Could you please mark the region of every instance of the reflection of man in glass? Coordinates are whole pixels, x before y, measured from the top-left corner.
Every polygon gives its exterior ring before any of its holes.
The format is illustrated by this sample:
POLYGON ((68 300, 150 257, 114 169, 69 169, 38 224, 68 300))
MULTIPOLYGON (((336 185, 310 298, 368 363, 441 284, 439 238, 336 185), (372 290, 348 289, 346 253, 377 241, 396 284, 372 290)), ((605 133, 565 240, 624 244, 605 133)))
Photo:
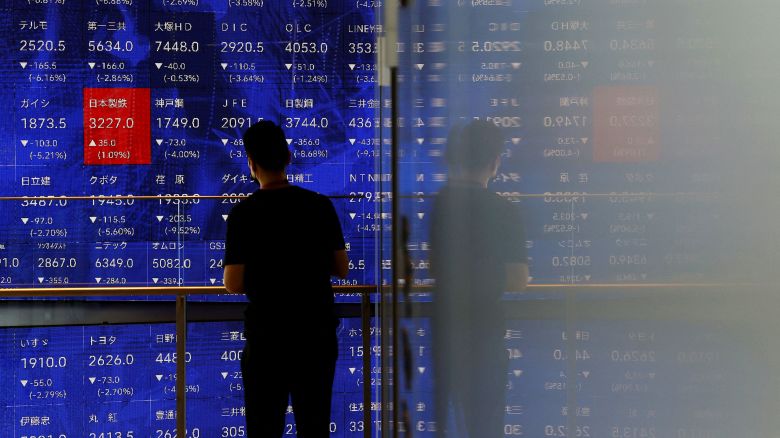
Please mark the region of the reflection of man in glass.
POLYGON ((291 161, 283 129, 269 121, 261 121, 251 126, 242 137, 252 178, 262 187, 233 208, 227 220, 224 280, 227 291, 246 294, 249 302, 245 315, 245 332, 247 339, 241 363, 246 407, 247 437, 272 438, 285 434, 285 413, 291 397, 299 437, 320 438, 330 437, 331 395, 338 351, 336 333, 339 322, 335 315, 330 276, 335 275, 344 278, 348 272, 348 262, 339 219, 328 197, 288 184, 285 168, 291 161))
POLYGON ((528 269, 523 220, 517 206, 487 189, 488 182, 496 175, 505 138, 495 125, 482 121, 473 121, 465 126, 454 128, 449 135, 446 157, 449 170, 448 183, 437 195, 434 205, 431 236, 432 242, 431 268, 436 279, 433 326, 437 411, 439 431, 452 430, 452 423, 460 430, 458 436, 467 431, 470 438, 503 438, 503 418, 507 377, 507 354, 504 346, 505 322, 501 300, 503 292, 524 290, 528 279, 528 269))

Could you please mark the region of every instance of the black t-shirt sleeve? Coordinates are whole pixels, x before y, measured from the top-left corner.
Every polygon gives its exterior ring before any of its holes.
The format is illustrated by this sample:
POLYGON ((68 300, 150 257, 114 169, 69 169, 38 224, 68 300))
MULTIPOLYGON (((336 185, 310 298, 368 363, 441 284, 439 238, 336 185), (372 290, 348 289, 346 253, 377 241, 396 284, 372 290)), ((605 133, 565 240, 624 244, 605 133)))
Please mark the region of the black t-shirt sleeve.
POLYGON ((345 249, 345 240, 343 235, 339 218, 332 203, 329 198, 322 196, 323 202, 325 229, 325 233, 326 244, 334 251, 345 249))
POLYGON ((528 263, 526 243, 525 225, 523 215, 518 205, 502 200, 501 217, 500 215, 496 230, 503 230, 497 247, 500 248, 502 257, 505 263, 528 263))
POLYGON ((244 214, 244 210, 236 207, 230 213, 227 220, 227 227, 226 244, 224 260, 224 265, 243 264, 247 264, 248 255, 246 232, 244 214))

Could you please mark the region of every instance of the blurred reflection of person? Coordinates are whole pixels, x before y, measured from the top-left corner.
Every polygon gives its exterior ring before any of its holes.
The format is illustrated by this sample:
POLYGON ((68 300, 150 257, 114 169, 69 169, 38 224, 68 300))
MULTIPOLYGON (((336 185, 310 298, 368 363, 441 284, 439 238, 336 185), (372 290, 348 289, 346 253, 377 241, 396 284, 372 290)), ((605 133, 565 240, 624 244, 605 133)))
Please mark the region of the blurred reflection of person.
POLYGON ((241 362, 247 422, 246 436, 253 438, 281 437, 285 432, 285 414, 291 397, 298 436, 304 438, 326 438, 330 436, 331 397, 337 356, 336 330, 339 322, 335 315, 330 276, 347 277, 348 262, 340 223, 331 201, 325 196, 289 184, 285 170, 291 159, 282 128, 269 121, 261 121, 251 126, 243 136, 251 177, 262 187, 235 206, 227 219, 224 283, 229 292, 246 294, 249 301, 245 314, 245 335, 247 339, 241 362))
POLYGON ((521 291, 527 286, 528 268, 523 217, 517 206, 487 189, 488 183, 496 175, 504 145, 504 138, 499 128, 489 122, 477 120, 451 130, 445 155, 449 171, 448 182, 435 197, 431 233, 431 267, 436 283, 434 295, 433 330, 437 422, 441 436, 463 436, 467 430, 469 438, 499 438, 504 436, 503 427, 508 361, 504 344, 505 320, 501 301, 504 291, 521 291), (459 432, 452 434, 454 426, 459 432))

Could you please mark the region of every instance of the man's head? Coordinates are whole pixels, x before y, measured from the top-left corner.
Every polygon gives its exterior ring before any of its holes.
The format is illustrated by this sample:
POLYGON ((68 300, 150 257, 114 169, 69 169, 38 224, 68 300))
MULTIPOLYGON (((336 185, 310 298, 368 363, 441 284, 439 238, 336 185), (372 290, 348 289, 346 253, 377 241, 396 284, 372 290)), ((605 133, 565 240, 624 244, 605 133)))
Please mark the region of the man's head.
POLYGON ((483 176, 490 177, 494 176, 499 162, 499 158, 504 148, 504 136, 496 125, 488 121, 474 120, 467 124, 453 127, 450 132, 448 139, 445 157, 450 170, 457 173, 461 173, 473 176, 483 176))
POLYGON ((290 162, 290 153, 286 141, 285 135, 281 127, 270 121, 263 120, 252 125, 243 135, 243 142, 249 161, 250 168, 255 171, 254 167, 258 167, 262 170, 269 172, 282 172, 290 162))

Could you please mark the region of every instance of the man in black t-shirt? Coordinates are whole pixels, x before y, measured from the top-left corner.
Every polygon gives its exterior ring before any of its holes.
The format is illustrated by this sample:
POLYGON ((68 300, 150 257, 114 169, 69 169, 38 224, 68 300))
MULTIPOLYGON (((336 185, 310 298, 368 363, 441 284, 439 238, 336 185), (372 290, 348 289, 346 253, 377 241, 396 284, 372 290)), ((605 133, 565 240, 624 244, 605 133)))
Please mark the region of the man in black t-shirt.
POLYGON ((453 432, 451 424, 466 426, 457 436, 467 431, 470 438, 503 438, 503 417, 508 366, 503 337, 506 329, 502 300, 504 291, 521 291, 528 282, 528 269, 523 218, 516 206, 487 189, 487 184, 496 174, 504 144, 503 135, 495 125, 481 121, 474 121, 465 126, 453 129, 448 140, 446 156, 449 171, 448 182, 435 197, 431 229, 431 267, 436 283, 433 299, 433 346, 437 420, 444 437, 453 432))
POLYGON ((331 201, 325 196, 289 184, 285 170, 291 159, 282 128, 269 121, 261 121, 249 128, 243 136, 251 177, 262 187, 235 206, 228 216, 224 276, 225 287, 231 293, 246 293, 249 301, 245 314, 245 333, 247 340, 241 363, 243 376, 248 438, 270 438, 283 436, 288 397, 292 400, 297 433, 302 438, 324 438, 329 436, 331 397, 337 354, 336 329, 339 323, 334 313, 334 301, 330 276, 347 277, 348 264, 340 222, 331 201))

